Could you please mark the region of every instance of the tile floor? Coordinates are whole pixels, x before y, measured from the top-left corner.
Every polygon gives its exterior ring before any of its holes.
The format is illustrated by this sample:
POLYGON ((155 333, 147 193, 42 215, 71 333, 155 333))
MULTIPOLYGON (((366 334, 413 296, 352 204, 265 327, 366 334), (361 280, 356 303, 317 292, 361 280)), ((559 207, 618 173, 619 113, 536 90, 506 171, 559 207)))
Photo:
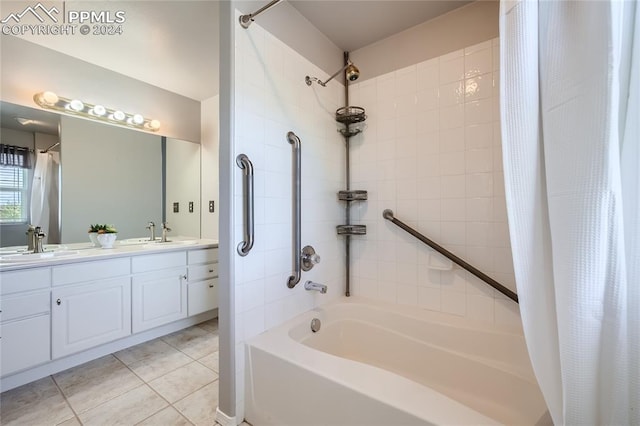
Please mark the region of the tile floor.
POLYGON ((47 425, 151 425, 155 426, 172 425, 214 425, 218 396, 218 341, 217 318, 163 337, 106 356, 0 394, 0 425, 47 425))

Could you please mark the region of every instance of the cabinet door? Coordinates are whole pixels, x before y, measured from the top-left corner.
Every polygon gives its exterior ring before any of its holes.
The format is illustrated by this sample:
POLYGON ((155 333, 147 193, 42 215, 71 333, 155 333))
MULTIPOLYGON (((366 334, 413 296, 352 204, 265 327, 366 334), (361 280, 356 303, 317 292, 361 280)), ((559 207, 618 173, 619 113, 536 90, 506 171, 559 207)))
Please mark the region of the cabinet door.
POLYGON ((57 358, 121 338, 131 334, 131 294, 130 277, 94 282, 90 284, 72 287, 54 288, 52 295, 52 352, 53 358, 57 358))
POLYGON ((14 372, 38 365, 50 360, 50 316, 47 314, 20 320, 4 323, 0 327, 1 338, 0 341, 0 375, 5 376, 14 372))
POLYGON ((218 278, 194 283, 190 283, 188 287, 188 311, 189 317, 218 307, 218 278))
POLYGON ((134 277, 132 283, 132 327, 134 333, 149 329, 187 317, 187 297, 186 268, 177 268, 159 271, 134 277))

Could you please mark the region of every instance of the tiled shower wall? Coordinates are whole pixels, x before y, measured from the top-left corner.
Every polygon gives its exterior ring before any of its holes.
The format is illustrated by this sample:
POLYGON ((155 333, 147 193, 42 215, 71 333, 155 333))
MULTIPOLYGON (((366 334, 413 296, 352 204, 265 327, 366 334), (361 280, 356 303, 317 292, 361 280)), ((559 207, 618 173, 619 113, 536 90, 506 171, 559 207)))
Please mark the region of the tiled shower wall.
MULTIPOLYGON (((336 127, 335 110, 344 103, 344 86, 334 81, 324 88, 314 84, 311 88, 304 83, 306 74, 324 79, 329 76, 255 23, 247 30, 235 25, 235 155, 246 153, 255 167, 255 246, 247 257, 235 256, 237 407, 237 418, 243 419, 244 393, 244 341, 313 307, 338 297, 344 290, 344 243, 336 236, 335 226, 344 220, 344 207, 337 200, 337 192, 342 189, 345 181, 344 164, 345 159, 344 142, 336 127), (286 138, 287 131, 293 131, 301 138, 302 160, 302 245, 312 244, 322 259, 311 271, 302 273, 302 280, 294 290, 285 285, 292 271, 291 179, 292 149, 286 138), (328 285, 328 294, 305 291, 303 287, 307 279, 328 285)), ((242 217, 242 173, 238 168, 234 175, 236 217, 242 217)), ((236 244, 243 239, 242 220, 237 220, 237 227, 234 232, 236 244)))
POLYGON ((350 104, 365 107, 368 116, 365 131, 352 139, 352 188, 369 190, 369 201, 353 205, 355 222, 367 225, 367 236, 354 238, 353 269, 354 294, 400 304, 416 305, 425 309, 450 313, 489 323, 519 324, 519 314, 517 305, 462 269, 442 270, 433 267, 441 266, 441 257, 382 217, 383 209, 392 209, 397 217, 515 291, 515 287, 505 203, 499 118, 499 42, 493 39, 350 86, 350 104))

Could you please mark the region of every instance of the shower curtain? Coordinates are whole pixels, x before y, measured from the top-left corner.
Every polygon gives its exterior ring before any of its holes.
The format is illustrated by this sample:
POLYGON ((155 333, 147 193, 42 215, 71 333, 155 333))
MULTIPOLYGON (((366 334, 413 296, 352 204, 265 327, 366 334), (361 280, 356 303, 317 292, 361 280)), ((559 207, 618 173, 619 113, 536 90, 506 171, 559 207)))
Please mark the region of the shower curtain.
POLYGON ((640 8, 635 1, 502 1, 500 14, 501 52, 501 108, 503 155, 508 213, 516 278, 525 337, 534 369, 555 425, 640 425, 640 107, 640 8))
POLYGON ((60 243, 59 206, 59 198, 60 158, 58 152, 50 152, 44 153, 40 152, 37 154, 31 191, 30 216, 31 225, 40 226, 47 236, 43 239, 45 243, 60 243))

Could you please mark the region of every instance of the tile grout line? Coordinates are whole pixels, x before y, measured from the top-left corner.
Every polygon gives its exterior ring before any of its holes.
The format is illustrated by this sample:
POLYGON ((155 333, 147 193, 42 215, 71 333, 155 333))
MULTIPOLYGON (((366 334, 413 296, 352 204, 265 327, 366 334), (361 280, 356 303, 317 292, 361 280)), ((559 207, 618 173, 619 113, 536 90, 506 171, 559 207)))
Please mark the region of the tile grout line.
MULTIPOLYGON (((78 414, 70 402, 65 394, 62 389, 57 382, 54 376, 55 375, 51 375, 49 376, 60 393, 68 406, 74 415, 74 417, 78 422, 81 426, 82 425, 84 424, 81 422, 78 414)), ((68 419, 63 422, 65 422, 71 419, 68 419)))

